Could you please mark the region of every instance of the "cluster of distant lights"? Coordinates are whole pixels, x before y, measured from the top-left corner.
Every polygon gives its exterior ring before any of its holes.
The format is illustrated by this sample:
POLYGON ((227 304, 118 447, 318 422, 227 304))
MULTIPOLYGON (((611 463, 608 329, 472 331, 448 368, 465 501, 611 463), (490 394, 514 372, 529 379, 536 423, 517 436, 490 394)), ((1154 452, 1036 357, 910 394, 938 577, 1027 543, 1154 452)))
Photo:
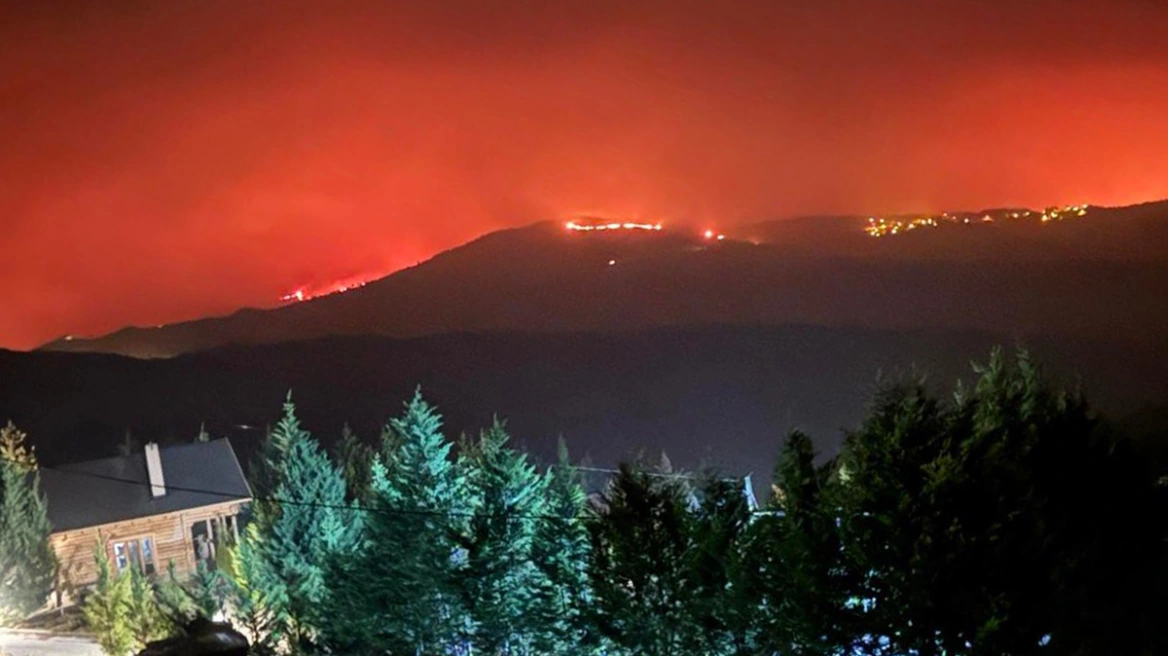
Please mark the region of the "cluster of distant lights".
MULTIPOLYGON (((1003 211, 985 214, 979 217, 971 215, 958 215, 947 213, 934 216, 927 216, 910 219, 892 219, 880 217, 869 217, 863 230, 869 235, 878 238, 903 234, 921 228, 938 228, 944 224, 967 225, 979 223, 991 223, 998 220, 1025 219, 1032 217, 1037 213, 1027 210, 1020 211, 1003 211)), ((1060 207, 1054 206, 1046 208, 1040 215, 1040 223, 1048 223, 1074 217, 1081 217, 1087 214, 1090 205, 1084 204, 1060 207)))

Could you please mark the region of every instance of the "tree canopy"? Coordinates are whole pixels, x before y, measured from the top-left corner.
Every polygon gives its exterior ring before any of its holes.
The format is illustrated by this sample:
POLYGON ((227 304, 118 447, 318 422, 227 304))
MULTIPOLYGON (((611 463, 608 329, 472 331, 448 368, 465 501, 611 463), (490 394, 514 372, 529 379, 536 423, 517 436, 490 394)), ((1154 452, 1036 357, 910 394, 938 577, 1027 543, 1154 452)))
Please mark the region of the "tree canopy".
POLYGON ((21 620, 44 605, 55 582, 57 563, 49 542, 51 528, 47 515, 47 502, 41 491, 37 462, 31 448, 25 443, 26 435, 9 423, 0 430, 0 626, 21 620))

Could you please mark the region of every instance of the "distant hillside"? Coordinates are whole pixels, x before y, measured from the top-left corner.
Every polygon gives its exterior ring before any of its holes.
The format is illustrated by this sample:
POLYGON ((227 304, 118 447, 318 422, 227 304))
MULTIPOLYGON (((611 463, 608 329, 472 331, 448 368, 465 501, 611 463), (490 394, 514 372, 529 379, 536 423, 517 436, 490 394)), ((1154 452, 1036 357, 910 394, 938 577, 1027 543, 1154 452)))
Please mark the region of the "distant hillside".
POLYGON ((948 213, 955 222, 905 232, 889 238, 873 239, 863 229, 871 218, 885 218, 890 221, 910 221, 922 215, 903 215, 883 217, 847 216, 816 216, 755 223, 735 232, 744 238, 768 244, 793 252, 864 259, 999 263, 1025 263, 1060 261, 1161 262, 1168 258, 1168 200, 1120 208, 1090 207, 1084 217, 1068 216, 1045 223, 1040 220, 1041 211, 1021 208, 992 208, 975 211, 948 213), (1031 213, 1026 217, 1011 217, 1025 212, 1031 213), (985 224, 986 215, 994 220, 985 224))
MULTIPOLYGON (((564 434, 575 454, 610 464, 645 450, 653 454, 665 449, 680 466, 718 465, 729 471, 769 474, 779 438, 793 427, 803 427, 827 453, 838 446, 842 428, 854 426, 878 377, 916 368, 944 388, 968 373, 970 359, 984 360, 990 347, 1009 338, 968 331, 893 331, 796 326, 751 328, 726 326, 610 334, 534 334, 450 335, 407 340, 366 337, 337 338, 271 346, 234 347, 164 360, 139 360, 111 355, 0 352, 0 420, 11 418, 31 435, 42 459, 48 463, 112 454, 128 429, 137 439, 192 439, 202 421, 213 435, 230 437, 245 455, 256 445, 264 425, 276 420, 284 394, 291 388, 305 424, 327 442, 335 438, 346 420, 364 439, 375 439, 384 420, 421 384, 427 397, 439 404, 453 433, 478 429, 496 414, 508 419, 518 442, 543 458, 553 456, 556 435, 564 434)), ((1082 382, 1093 403, 1117 417, 1168 399, 1168 363, 1153 352, 1113 343, 1046 337, 1027 343, 1068 384, 1082 382)))
POLYGON ((1034 219, 970 226, 957 225, 876 239, 863 233, 863 217, 825 217, 769 223, 728 232, 726 241, 708 240, 684 231, 625 231, 571 234, 555 223, 496 232, 361 288, 271 310, 244 310, 231 316, 147 329, 129 329, 98 339, 54 342, 46 350, 120 353, 140 357, 166 357, 229 344, 259 344, 342 335, 374 334, 404 338, 460 331, 617 332, 666 326, 806 324, 901 329, 983 330, 1013 336, 1045 334, 1168 345, 1168 203, 1109 210, 1094 207, 1088 216, 1047 225, 1034 219))

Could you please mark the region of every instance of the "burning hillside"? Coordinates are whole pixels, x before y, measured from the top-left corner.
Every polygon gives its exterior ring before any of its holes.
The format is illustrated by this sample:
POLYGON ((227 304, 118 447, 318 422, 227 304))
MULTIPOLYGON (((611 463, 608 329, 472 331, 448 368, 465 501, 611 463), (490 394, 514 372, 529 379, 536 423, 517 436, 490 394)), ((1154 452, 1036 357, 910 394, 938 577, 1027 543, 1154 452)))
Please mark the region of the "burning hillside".
POLYGON ((281 296, 280 300, 287 303, 306 301, 326 296, 347 292, 364 286, 372 281, 387 275, 382 273, 367 274, 340 279, 324 285, 303 285, 281 296))

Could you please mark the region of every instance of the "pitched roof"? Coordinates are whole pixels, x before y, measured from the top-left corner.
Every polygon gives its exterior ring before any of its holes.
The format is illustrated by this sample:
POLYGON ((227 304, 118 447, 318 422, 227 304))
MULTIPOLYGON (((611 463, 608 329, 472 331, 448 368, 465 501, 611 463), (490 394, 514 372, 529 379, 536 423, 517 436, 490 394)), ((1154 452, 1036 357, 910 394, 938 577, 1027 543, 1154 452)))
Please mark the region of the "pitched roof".
POLYGON ((144 453, 95 460, 41 469, 41 484, 48 501, 48 516, 54 532, 83 528, 250 498, 250 489, 232 447, 226 438, 210 441, 160 447, 160 451, 166 494, 156 498, 151 495, 144 453))

